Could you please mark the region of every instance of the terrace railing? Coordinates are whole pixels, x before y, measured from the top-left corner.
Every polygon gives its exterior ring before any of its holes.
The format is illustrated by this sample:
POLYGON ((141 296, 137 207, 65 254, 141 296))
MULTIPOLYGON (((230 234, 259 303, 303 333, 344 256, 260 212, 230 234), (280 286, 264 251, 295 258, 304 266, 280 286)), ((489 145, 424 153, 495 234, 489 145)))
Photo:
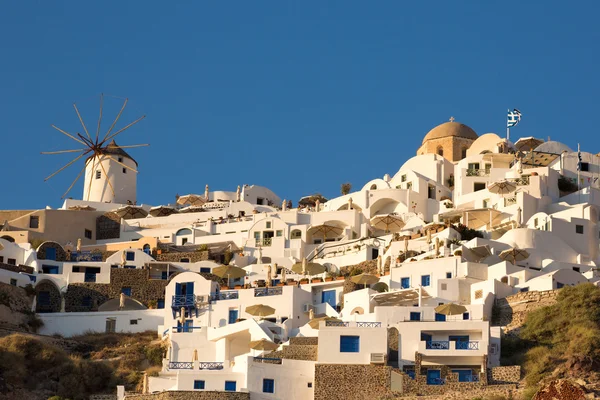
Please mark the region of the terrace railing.
POLYGON ((479 350, 479 342, 477 341, 456 341, 455 344, 455 348, 458 350, 479 350))
POLYGON ((103 260, 103 256, 101 252, 81 251, 83 252, 71 252, 70 255, 70 261, 77 262, 85 261, 102 262, 103 260))
POLYGON ((450 346, 450 342, 448 341, 427 341, 426 344, 426 349, 431 350, 449 350, 450 346))
POLYGON ((256 297, 260 297, 278 295, 282 295, 283 291, 283 287, 276 287, 268 288, 264 287, 266 288, 255 288, 254 291, 254 296, 256 297))
POLYGON ((212 302, 220 300, 226 300, 237 299, 239 298, 239 294, 237 290, 229 290, 227 291, 221 291, 217 293, 215 292, 210 294, 211 302, 212 302))
POLYGON ((187 294, 185 295, 173 295, 172 298, 172 307, 187 307, 194 306, 196 302, 196 296, 193 294, 187 294))
POLYGON ((222 362, 199 362, 199 369, 202 370, 220 370, 224 368, 224 363, 222 362))
POLYGON ((325 321, 325 326, 330 327, 347 327, 349 326, 349 322, 337 321, 325 321))
POLYGON ((382 325, 382 323, 380 322, 356 322, 356 327, 361 328, 380 328, 382 325))
POLYGON ((169 362, 169 369, 187 369, 192 370, 193 368, 193 362, 169 362))

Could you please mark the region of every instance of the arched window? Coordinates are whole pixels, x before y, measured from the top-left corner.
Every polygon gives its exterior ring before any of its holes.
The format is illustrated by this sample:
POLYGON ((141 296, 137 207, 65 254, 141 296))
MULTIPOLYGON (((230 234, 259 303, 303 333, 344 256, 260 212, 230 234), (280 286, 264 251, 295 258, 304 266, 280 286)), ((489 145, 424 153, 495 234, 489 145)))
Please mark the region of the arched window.
POLYGON ((440 146, 439 145, 436 151, 437 154, 441 156, 443 156, 443 148, 440 146))
POLYGON ((370 190, 375 190, 377 189, 377 185, 375 184, 373 184, 370 186, 370 190))
POLYGON ((186 228, 182 228, 184 229, 181 229, 176 232, 176 236, 180 236, 191 235, 192 233, 191 229, 186 228))
POLYGON ((14 243, 15 241, 16 240, 12 237, 8 235, 5 235, 1 237, 0 238, 9 241, 7 242, 11 242, 14 243))
POLYGON ((509 277, 505 276, 501 278, 501 282, 505 284, 508 284, 508 278, 509 277))
POLYGON ((290 236, 291 239, 301 239, 302 237, 302 232, 298 229, 294 229, 296 230, 292 230, 290 236))
POLYGON ((146 254, 150 255, 151 253, 151 248, 149 244, 145 244, 143 247, 143 250, 146 254))

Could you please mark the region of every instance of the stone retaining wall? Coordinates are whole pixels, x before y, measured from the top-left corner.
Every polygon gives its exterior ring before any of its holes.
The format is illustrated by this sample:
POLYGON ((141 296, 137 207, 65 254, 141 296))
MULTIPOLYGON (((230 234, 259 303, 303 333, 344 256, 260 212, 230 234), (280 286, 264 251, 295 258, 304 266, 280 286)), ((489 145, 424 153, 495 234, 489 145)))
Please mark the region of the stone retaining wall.
POLYGON ((250 393, 234 392, 208 391, 166 391, 155 394, 144 394, 126 395, 125 400, 250 400, 250 393))
POLYGON ((559 290, 551 290, 549 291, 534 291, 518 293, 503 299, 498 299, 495 301, 492 324, 496 326, 506 326, 505 333, 509 333, 522 326, 528 313, 542 307, 548 306, 555 303, 559 290))
POLYGON ((290 344, 291 346, 298 345, 318 345, 318 337, 293 337, 291 338, 290 339, 290 344))
POLYGON ((41 279, 35 286, 36 296, 43 291, 49 293, 50 299, 49 304, 43 305, 36 301, 36 312, 61 312, 61 295, 59 290, 57 286, 51 281, 41 279))
POLYGON ((371 365, 324 364, 315 364, 315 377, 314 400, 368 400, 382 398, 393 398, 390 386, 391 367, 371 365))
POLYGON ((209 251, 194 251, 192 252, 173 252, 157 254, 156 259, 157 261, 170 262, 181 262, 181 260, 185 258, 189 259, 189 262, 192 263, 209 260, 209 251))
POLYGON ((277 358, 297 360, 312 361, 317 361, 318 350, 318 346, 314 345, 294 345, 290 346, 284 346, 283 350, 275 351, 270 353, 264 357, 271 358, 277 358))
POLYGON ((149 270, 145 269, 127 269, 115 268, 111 270, 110 283, 106 284, 94 283, 73 283, 69 285, 65 298, 65 308, 66 312, 74 312, 97 311, 98 306, 111 299, 120 297, 121 291, 123 287, 131 287, 131 297, 148 306, 149 302, 164 298, 165 288, 169 281, 165 280, 153 280, 149 279, 149 270), (87 296, 92 300, 88 305, 84 305, 84 300, 87 296))
POLYGON ((489 384, 494 385, 499 384, 518 383, 521 379, 521 366, 506 366, 494 367, 488 370, 488 380, 489 384))

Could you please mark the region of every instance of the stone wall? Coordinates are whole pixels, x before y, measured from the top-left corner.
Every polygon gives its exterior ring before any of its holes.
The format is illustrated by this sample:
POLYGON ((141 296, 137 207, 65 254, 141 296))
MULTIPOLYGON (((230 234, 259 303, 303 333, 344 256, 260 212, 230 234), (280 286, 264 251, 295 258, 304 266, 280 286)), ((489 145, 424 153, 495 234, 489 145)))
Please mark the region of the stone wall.
POLYGON ((151 394, 143 394, 125 395, 126 400, 250 400, 250 393, 236 392, 212 391, 166 391, 161 393, 151 394))
POLYGON ((509 334, 522 326, 528 313, 542 307, 548 306, 555 303, 559 290, 551 290, 549 291, 534 291, 518 293, 503 299, 496 299, 493 312, 492 325, 499 326, 506 326, 505 333, 509 334))
POLYGON ((0 269, 2 269, 18 273, 21 272, 29 274, 33 274, 35 270, 31 267, 23 265, 14 265, 2 263, 0 263, 0 269))
POLYGON ((382 398, 393 398, 390 386, 391 367, 370 365, 326 364, 315 364, 315 377, 314 400, 333 400, 337 399, 344 400, 367 400, 382 398))
POLYGON ((48 304, 43 305, 38 301, 36 305, 36 313, 55 312, 61 312, 61 295, 59 290, 57 286, 53 283, 47 280, 40 280, 35 286, 36 295, 37 297, 40 291, 48 292, 50 296, 50 300, 48 304))
POLYGON ((277 358, 297 360, 313 361, 317 361, 318 351, 318 345, 292 345, 290 346, 284 346, 282 350, 276 351, 270 353, 264 357, 271 358, 277 358))
POLYGON ((14 329, 15 327, 26 326, 31 317, 31 310, 32 298, 28 296, 23 288, 18 287, 3 283, 0 283, 0 325, 3 326, 8 325, 8 328, 14 329))
POLYGON ((185 258, 189 259, 189 263, 193 263, 201 261, 205 261, 209 259, 209 251, 194 251, 192 252, 172 252, 157 254, 156 259, 157 261, 170 262, 179 262, 185 258))
POLYGON ((294 346, 295 345, 318 345, 318 337, 304 337, 296 336, 298 337, 294 337, 290 338, 290 345, 294 346))
POLYGON ((489 384, 493 385, 497 384, 518 383, 521 379, 521 366, 502 366, 498 367, 494 367, 488 370, 488 380, 489 384))
POLYGON ((149 302, 164 298, 165 288, 169 281, 149 279, 149 270, 145 269, 129 269, 113 268, 111 271, 110 284, 90 283, 73 283, 69 285, 65 298, 65 308, 66 312, 74 312, 97 311, 98 306, 110 299, 119 298, 123 287, 131 287, 131 297, 148 306, 149 302), (92 300, 88 305, 84 305, 84 299, 88 297, 92 300))

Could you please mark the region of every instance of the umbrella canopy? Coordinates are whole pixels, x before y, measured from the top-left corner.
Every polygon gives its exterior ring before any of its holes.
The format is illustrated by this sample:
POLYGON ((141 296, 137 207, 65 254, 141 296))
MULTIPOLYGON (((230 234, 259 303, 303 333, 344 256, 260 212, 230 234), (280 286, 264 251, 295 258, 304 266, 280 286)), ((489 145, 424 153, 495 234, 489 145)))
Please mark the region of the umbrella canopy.
POLYGON ((503 218, 500 210, 488 208, 489 209, 475 209, 462 211, 464 212, 463 224, 472 229, 478 229, 485 225, 493 226, 501 222, 503 218))
POLYGON ((292 271, 298 274, 305 274, 310 276, 320 274, 326 271, 326 267, 320 264, 311 262, 305 262, 305 267, 303 267, 303 262, 298 262, 300 263, 296 263, 291 267, 292 271), (305 273, 304 271, 305 268, 305 273))
POLYGON ((517 187, 516 183, 514 182, 509 181, 505 180, 501 180, 493 183, 488 186, 488 191, 491 193, 498 194, 502 195, 511 193, 515 191, 517 187))
POLYGON ((510 262, 514 265, 516 262, 524 260, 528 258, 530 254, 525 250, 516 248, 512 248, 502 251, 499 255, 500 259, 510 262))
POLYGON ((191 213, 200 212, 204 211, 204 209, 198 206, 189 206, 179 210, 180 213, 191 213))
POLYGON ((491 251, 488 245, 484 245, 482 246, 478 246, 470 248, 463 248, 463 256, 467 261, 474 262, 480 262, 492 255, 491 251))
POLYGON ((119 298, 111 299, 105 302, 98 307, 98 311, 115 311, 144 310, 148 308, 138 301, 129 297, 123 295, 119 298))
POLYGON ((379 278, 376 276, 364 273, 351 277, 351 281, 357 284, 368 285, 376 283, 379 281, 379 278))
POLYGON ((515 142, 514 146, 519 150, 522 151, 530 151, 536 148, 543 143, 544 143, 544 139, 539 139, 532 137, 524 137, 526 138, 521 138, 515 142))
POLYGON ((256 350, 275 350, 280 346, 268 340, 263 338, 263 339, 258 340, 249 342, 250 348, 256 350))
POLYGON ((189 194, 187 195, 181 196, 177 198, 177 203, 178 205, 187 206, 199 206, 203 205, 206 201, 204 197, 194 194, 189 194))
POLYGON ((449 316, 454 315, 459 315, 463 314, 467 312, 467 308, 461 305, 456 304, 452 303, 446 303, 448 304, 443 304, 436 307, 435 310, 436 313, 445 315, 449 316))
POLYGON ((246 271, 243 269, 238 267, 226 265, 223 265, 212 269, 211 273, 219 277, 224 278, 234 278, 234 279, 243 277, 246 275, 246 271))
POLYGON ((273 308, 269 306, 261 304, 257 304, 250 306, 246 307, 245 312, 249 314, 254 316, 265 317, 274 314, 276 310, 273 308))
POLYGON ((314 226, 309 229, 307 233, 311 234, 313 236, 321 236, 325 239, 328 237, 336 237, 341 235, 343 231, 343 228, 330 223, 325 223, 325 224, 314 226))
POLYGON ((383 230, 387 233, 392 232, 400 232, 405 225, 405 223, 400 216, 392 214, 388 215, 383 215, 374 217, 370 220, 371 226, 378 229, 383 230))
POLYGON ((152 207, 149 212, 150 215, 154 217, 158 217, 167 216, 177 212, 175 208, 167 206, 159 206, 155 207, 152 207))
POLYGON ((309 326, 314 329, 319 329, 319 326, 321 321, 325 321, 342 322, 340 319, 332 317, 324 316, 326 317, 321 317, 313 319, 308 322, 309 326))
POLYGON ((119 216, 119 217, 125 219, 145 218, 149 214, 142 207, 130 205, 126 205, 128 206, 120 207, 113 212, 119 216))

